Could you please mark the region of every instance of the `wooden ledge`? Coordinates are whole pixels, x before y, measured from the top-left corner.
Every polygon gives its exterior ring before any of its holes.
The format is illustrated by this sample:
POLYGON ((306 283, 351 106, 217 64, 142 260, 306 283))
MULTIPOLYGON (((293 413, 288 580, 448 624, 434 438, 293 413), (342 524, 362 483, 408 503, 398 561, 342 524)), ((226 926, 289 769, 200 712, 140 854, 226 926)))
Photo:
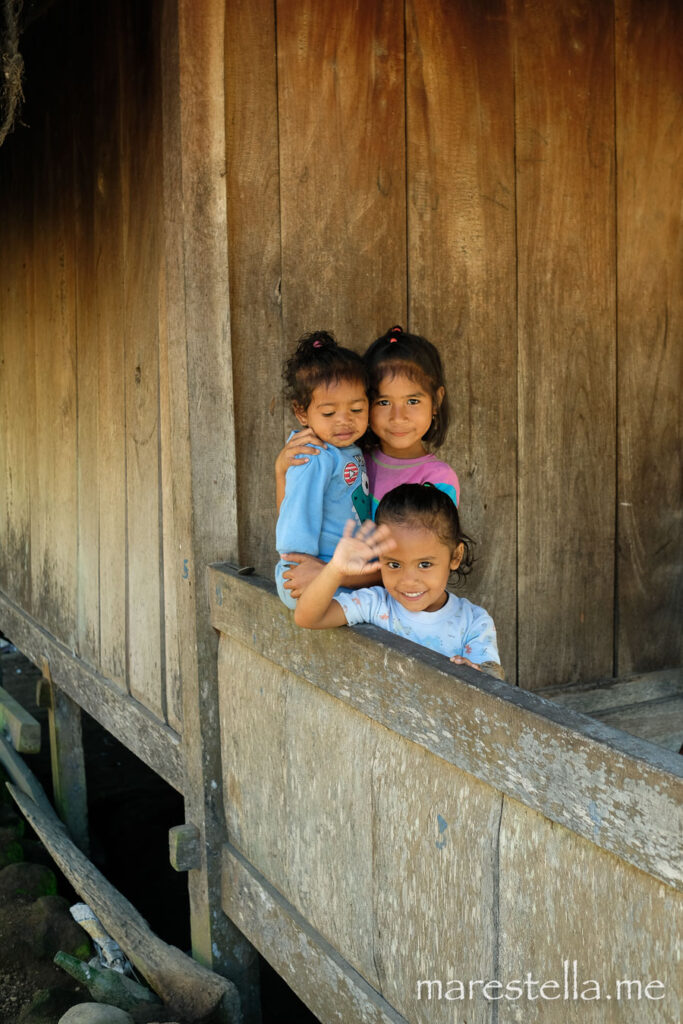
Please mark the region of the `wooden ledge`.
POLYGON ((453 665, 433 652, 371 626, 310 632, 296 627, 291 613, 278 600, 273 584, 261 578, 240 576, 231 567, 220 564, 209 567, 211 624, 225 636, 240 643, 449 762, 674 887, 683 890, 680 836, 683 823, 683 763, 679 756, 528 691, 504 683, 469 668, 453 665))

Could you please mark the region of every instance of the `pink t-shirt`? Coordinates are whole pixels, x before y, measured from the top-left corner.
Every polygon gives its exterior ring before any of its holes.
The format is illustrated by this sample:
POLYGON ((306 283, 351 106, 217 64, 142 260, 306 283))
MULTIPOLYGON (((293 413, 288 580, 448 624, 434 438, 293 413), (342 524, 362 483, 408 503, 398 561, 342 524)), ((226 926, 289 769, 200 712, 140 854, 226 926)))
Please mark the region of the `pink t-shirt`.
POLYGON ((369 481, 373 519, 379 501, 389 491, 402 484, 411 483, 430 483, 446 493, 458 507, 460 494, 459 482, 456 474, 450 466, 430 453, 414 459, 399 459, 383 454, 379 447, 365 454, 366 464, 369 481))

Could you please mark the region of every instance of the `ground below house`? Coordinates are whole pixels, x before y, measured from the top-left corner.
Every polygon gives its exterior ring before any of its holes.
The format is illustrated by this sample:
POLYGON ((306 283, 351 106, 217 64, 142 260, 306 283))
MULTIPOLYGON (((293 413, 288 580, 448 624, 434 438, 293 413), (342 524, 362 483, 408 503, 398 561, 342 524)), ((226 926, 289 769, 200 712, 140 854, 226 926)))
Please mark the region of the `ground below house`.
MULTIPOLYGON (((83 717, 92 861, 137 908, 161 938, 185 951, 189 948, 188 905, 185 875, 174 872, 168 861, 168 829, 183 822, 183 799, 85 713, 83 717)), ((20 817, 2 780, 0 787, 0 1024, 55 1024, 70 1004, 91 999, 88 993, 51 963, 54 948, 74 952, 83 933, 71 920, 68 907, 81 899, 59 872, 43 846, 20 817)), ((0 646, 0 684, 42 723, 42 748, 39 754, 27 756, 26 762, 52 798, 46 711, 35 705, 36 685, 41 673, 10 645, 0 646)), ((263 960, 262 965, 263 1024, 315 1024, 316 1019, 263 960)))

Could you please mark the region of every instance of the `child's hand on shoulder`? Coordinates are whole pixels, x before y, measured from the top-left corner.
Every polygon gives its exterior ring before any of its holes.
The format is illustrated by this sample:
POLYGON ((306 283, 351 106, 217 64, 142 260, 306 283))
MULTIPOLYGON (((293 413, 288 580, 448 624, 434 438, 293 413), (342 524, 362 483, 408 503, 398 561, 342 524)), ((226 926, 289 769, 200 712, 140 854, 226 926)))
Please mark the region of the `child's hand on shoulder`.
POLYGON ((285 445, 278 454, 275 464, 276 474, 285 474, 289 467, 307 463, 311 457, 319 454, 320 447, 327 448, 325 442, 321 441, 312 428, 305 428, 296 433, 285 445))
POLYGON ((332 564, 339 573, 348 576, 373 574, 380 567, 379 556, 388 553, 395 548, 396 544, 390 533, 389 527, 385 525, 376 526, 370 519, 360 525, 348 519, 341 539, 338 543, 332 559, 332 564))

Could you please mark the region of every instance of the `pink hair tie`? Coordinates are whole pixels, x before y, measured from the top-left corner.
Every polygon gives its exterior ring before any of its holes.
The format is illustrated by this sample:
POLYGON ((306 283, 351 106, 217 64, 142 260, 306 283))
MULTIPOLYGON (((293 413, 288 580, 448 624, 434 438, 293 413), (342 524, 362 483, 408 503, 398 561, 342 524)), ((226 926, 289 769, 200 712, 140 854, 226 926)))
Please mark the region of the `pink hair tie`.
POLYGON ((313 343, 313 347, 317 348, 321 348, 322 346, 322 342, 318 339, 316 339, 313 343))
POLYGON ((395 343, 397 342, 397 338, 393 337, 392 336, 389 340, 389 343, 395 343))

